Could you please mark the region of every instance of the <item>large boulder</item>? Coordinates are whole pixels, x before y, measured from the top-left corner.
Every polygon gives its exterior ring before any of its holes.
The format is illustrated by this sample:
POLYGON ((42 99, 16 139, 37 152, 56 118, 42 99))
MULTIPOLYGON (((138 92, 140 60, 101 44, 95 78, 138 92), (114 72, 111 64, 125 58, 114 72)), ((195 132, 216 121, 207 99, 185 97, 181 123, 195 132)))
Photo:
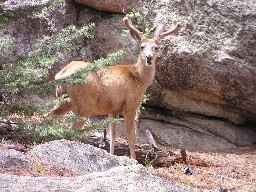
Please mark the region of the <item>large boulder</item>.
POLYGON ((74 177, 65 177, 61 178, 55 177, 40 177, 20 176, 4 174, 0 174, 0 179, 1 189, 4 191, 25 191, 29 192, 38 191, 43 192, 54 191, 65 192, 70 191, 84 192, 107 191, 120 192, 118 191, 127 192, 147 192, 150 190, 165 192, 185 192, 186 190, 176 187, 169 183, 157 177, 153 176, 141 165, 132 165, 134 166, 120 167, 113 168, 107 171, 101 172, 92 173, 85 175, 74 177))
POLYGON ((28 152, 28 155, 33 157, 33 159, 37 159, 38 161, 43 162, 50 165, 60 165, 66 169, 72 172, 76 172, 82 174, 87 174, 93 172, 98 172, 105 171, 109 169, 114 167, 123 166, 136 165, 137 163, 136 161, 130 158, 126 157, 120 157, 111 155, 106 151, 96 148, 90 145, 75 142, 64 140, 58 140, 36 146, 28 152))
POLYGON ((162 134, 170 145, 184 144, 187 148, 207 149, 206 145, 201 145, 203 141, 199 140, 198 134, 208 138, 212 134, 218 137, 218 140, 207 139, 203 139, 206 143, 209 142, 209 149, 221 149, 233 147, 236 145, 253 145, 256 141, 256 131, 255 127, 256 119, 256 68, 255 64, 256 56, 256 4, 251 1, 242 2, 237 0, 205 1, 168 1, 161 0, 156 2, 152 7, 155 22, 161 22, 165 24, 168 29, 173 19, 180 20, 183 24, 183 28, 175 35, 166 37, 162 42, 160 55, 158 59, 156 77, 154 82, 149 91, 150 97, 149 105, 157 109, 157 113, 168 115, 169 121, 162 121, 157 115, 143 116, 145 120, 149 119, 162 122, 160 123, 152 123, 148 122, 146 127, 156 127, 151 131, 159 136, 158 132, 162 132, 162 134), (180 140, 178 143, 174 144, 176 140, 180 140), (162 124, 162 126, 158 126, 154 124, 162 124))
POLYGON ((83 9, 86 11, 81 12, 78 21, 78 25, 85 25, 92 22, 95 23, 95 27, 90 31, 94 37, 88 40, 86 44, 79 50, 79 54, 78 58, 80 58, 83 60, 92 61, 96 59, 100 59, 110 53, 121 49, 125 51, 125 52, 119 60, 119 63, 127 64, 131 64, 136 62, 136 55, 134 54, 136 51, 138 46, 136 41, 131 38, 132 37, 122 35, 122 31, 125 27, 123 20, 124 15, 96 11, 86 8, 83 9))
MULTIPOLYGON (((154 191, 179 192, 187 191, 173 185, 167 181, 152 175, 142 165, 138 165, 136 161, 127 157, 120 157, 112 155, 100 149, 85 144, 63 140, 58 141, 54 141, 36 146, 23 156, 28 156, 33 162, 42 163, 46 165, 58 167, 59 166, 63 167, 68 171, 79 174, 80 176, 65 177, 33 176, 20 176, 8 174, 0 174, 0 179, 1 191, 25 191, 29 192, 36 191, 58 191, 62 192, 71 191, 92 192, 97 191, 118 191, 131 192, 140 191, 145 192, 150 189, 154 189, 154 191)), ((12 163, 8 162, 8 167, 13 168, 20 168, 17 164, 15 160, 13 160, 12 163)), ((19 161, 21 166, 23 163, 18 156, 12 157, 19 161)), ((3 160, 10 159, 0 154, 3 160)), ((21 168, 25 168, 29 169, 29 167, 22 166, 21 168)))
MULTIPOLYGON (((123 15, 97 11, 85 7, 81 8, 75 7, 73 1, 69 0, 57 4, 53 6, 48 6, 49 0, 42 1, 16 1, 7 1, 0 3, 0 5, 4 11, 9 12, 16 10, 28 8, 32 10, 44 5, 47 7, 37 14, 32 14, 31 11, 23 11, 20 17, 7 24, 4 28, 0 29, 0 42, 3 42, 11 37, 15 39, 10 50, 9 57, 10 60, 15 60, 20 56, 25 55, 31 51, 36 49, 42 45, 42 42, 50 42, 60 30, 70 25, 74 25, 78 28, 82 26, 94 23, 96 26, 89 31, 94 37, 90 39, 78 39, 75 43, 78 48, 73 51, 66 51, 60 50, 54 66, 50 71, 52 77, 59 70, 69 62, 73 60, 80 60, 91 61, 105 57, 110 53, 122 49, 124 49, 127 53, 122 56, 119 62, 124 63, 131 63, 135 61, 133 56, 135 48, 134 49, 135 42, 130 40, 130 38, 122 35, 122 31, 125 27, 122 20, 123 15)), ((5 57, 0 57, 0 63, 6 63, 5 57)))
MULTIPOLYGON (((65 12, 69 6, 65 7, 66 3, 60 3, 54 6, 47 6, 50 0, 38 1, 20 1, 16 0, 12 1, 8 0, 0 3, 1 8, 7 13, 14 11, 20 10, 19 16, 15 19, 7 23, 0 31, 0 41, 4 41, 9 38, 13 38, 14 41, 10 50, 9 57, 10 60, 14 60, 23 55, 25 55, 29 52, 38 48, 42 44, 39 42, 47 42, 52 39, 54 35, 58 33, 61 29, 68 25, 72 24, 73 22, 69 14, 67 14, 67 18, 65 12), (37 14, 30 14, 35 9, 40 10, 41 5, 47 7, 37 14)), ((65 56, 58 60, 61 62, 66 62, 65 56)), ((4 57, 0 57, 0 63, 5 63, 4 57)), ((67 59, 71 57, 68 54, 67 59)))
POLYGON ((141 116, 141 120, 139 122, 138 135, 141 139, 145 141, 147 139, 147 135, 145 133, 145 129, 148 129, 153 133, 155 139, 163 145, 168 146, 179 148, 186 148, 193 151, 220 151, 233 148, 237 146, 249 146, 254 144, 256 135, 254 130, 248 129, 245 127, 238 126, 230 122, 219 119, 214 120, 203 116, 199 116, 194 114, 173 112, 165 109, 154 111, 149 110, 144 112, 141 116), (143 127, 144 129, 140 129, 143 127))
POLYGON ((209 1, 189 5, 189 1, 176 1, 170 2, 167 6, 164 1, 155 5, 155 10, 162 10, 162 12, 156 12, 156 22, 160 19, 167 22, 175 17, 179 20, 183 21, 183 27, 178 36, 168 37, 165 42, 158 64, 158 70, 155 85, 160 84, 162 90, 152 91, 152 95, 156 98, 157 104, 169 109, 175 109, 179 111, 186 111, 211 117, 217 117, 224 118, 236 124, 242 124, 247 120, 256 121, 256 104, 255 94, 256 86, 255 71, 256 43, 256 26, 255 22, 256 18, 256 5, 249 2, 239 4, 240 1, 231 0, 229 1, 220 1, 212 3, 209 1), (170 16, 166 13, 174 14, 170 16))

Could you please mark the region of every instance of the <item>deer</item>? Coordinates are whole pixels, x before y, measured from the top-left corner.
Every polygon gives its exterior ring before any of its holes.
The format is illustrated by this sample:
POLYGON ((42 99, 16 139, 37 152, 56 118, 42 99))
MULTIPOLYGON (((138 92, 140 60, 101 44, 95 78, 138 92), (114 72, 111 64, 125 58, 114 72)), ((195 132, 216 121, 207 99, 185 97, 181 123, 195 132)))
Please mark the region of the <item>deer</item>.
MULTIPOLYGON (((135 114, 142 102, 145 93, 148 87, 152 84, 156 70, 156 62, 158 47, 161 39, 168 35, 172 34, 180 28, 181 24, 174 20, 172 27, 164 33, 163 30, 163 25, 160 25, 156 28, 153 39, 146 38, 144 34, 134 27, 131 16, 127 14, 122 21, 129 30, 132 36, 140 42, 140 51, 137 62, 134 64, 120 64, 107 67, 88 73, 90 74, 84 78, 91 83, 89 83, 66 85, 59 85, 56 89, 56 97, 60 97, 64 94, 67 94, 70 100, 59 104, 50 111, 47 116, 64 115, 71 111, 77 116, 85 117, 85 119, 74 123, 72 127, 74 129, 81 129, 89 118, 93 116, 104 116, 108 115, 109 118, 118 118, 121 113, 123 114, 126 136, 128 140, 131 158, 136 159, 135 150, 135 114)), ((67 77, 73 74, 78 70, 87 67, 91 62, 79 61, 72 61, 54 76, 56 80, 67 77)), ((110 123, 109 127, 110 143, 110 153, 114 155, 114 148, 117 135, 118 124, 110 123)))

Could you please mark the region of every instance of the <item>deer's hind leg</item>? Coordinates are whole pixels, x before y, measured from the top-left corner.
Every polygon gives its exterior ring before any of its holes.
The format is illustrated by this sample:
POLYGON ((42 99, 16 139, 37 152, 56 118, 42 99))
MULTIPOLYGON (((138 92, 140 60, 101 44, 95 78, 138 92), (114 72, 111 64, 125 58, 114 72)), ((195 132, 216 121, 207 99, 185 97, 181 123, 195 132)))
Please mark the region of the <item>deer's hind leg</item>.
POLYGON ((80 120, 74 123, 72 127, 72 129, 79 129, 83 128, 83 127, 85 124, 87 120, 89 120, 92 113, 93 109, 95 106, 95 101, 88 102, 80 100, 82 101, 80 102, 76 102, 76 107, 74 107, 73 111, 77 117, 82 117, 86 118, 84 120, 80 120))
POLYGON ((82 129, 85 124, 88 119, 89 121, 92 111, 92 106, 88 106, 88 109, 80 109, 80 107, 77 108, 73 110, 73 111, 77 117, 82 117, 86 119, 83 120, 79 120, 74 123, 72 127, 72 129, 82 129))
POLYGON ((70 98, 73 104, 73 112, 74 112, 76 116, 85 118, 85 120, 81 120, 74 123, 72 127, 72 129, 79 129, 83 128, 83 127, 86 122, 90 117, 96 104, 96 99, 95 94, 96 96, 96 89, 92 86, 94 85, 87 85, 85 84, 81 86, 74 86, 70 92, 70 98))
POLYGON ((46 116, 48 117, 52 117, 54 115, 64 115, 69 112, 72 111, 73 105, 72 107, 72 103, 68 102, 62 102, 64 103, 60 103, 57 107, 56 105, 46 116))
MULTIPOLYGON (((111 124, 109 125, 110 133, 110 153, 113 154, 114 154, 114 148, 117 135, 117 131, 118 125, 114 124, 109 123, 111 124)), ((111 113, 113 114, 109 114, 109 118, 118 118, 119 116, 119 114, 117 113, 111 113)))

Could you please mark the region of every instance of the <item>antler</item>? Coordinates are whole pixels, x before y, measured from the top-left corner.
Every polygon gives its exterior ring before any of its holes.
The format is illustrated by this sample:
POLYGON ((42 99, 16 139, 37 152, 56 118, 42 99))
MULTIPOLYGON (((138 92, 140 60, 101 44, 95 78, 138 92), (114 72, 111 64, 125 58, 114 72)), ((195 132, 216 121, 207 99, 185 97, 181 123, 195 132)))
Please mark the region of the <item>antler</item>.
POLYGON ((155 37, 156 40, 159 40, 170 34, 174 33, 174 32, 178 31, 181 26, 181 23, 177 22, 178 21, 173 21, 173 25, 175 26, 171 27, 168 31, 162 33, 155 37))
POLYGON ((141 32, 138 30, 133 26, 131 16, 127 14, 126 17, 125 16, 123 20, 128 29, 130 30, 132 37, 134 37, 140 40, 144 38, 145 38, 145 37, 142 32, 141 32))

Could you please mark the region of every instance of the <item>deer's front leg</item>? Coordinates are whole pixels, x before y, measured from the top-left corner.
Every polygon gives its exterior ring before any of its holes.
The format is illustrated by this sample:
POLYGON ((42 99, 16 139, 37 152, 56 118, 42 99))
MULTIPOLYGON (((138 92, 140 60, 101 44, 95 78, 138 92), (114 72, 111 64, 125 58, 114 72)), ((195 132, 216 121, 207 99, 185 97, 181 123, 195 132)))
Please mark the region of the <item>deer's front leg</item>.
POLYGON ((130 152, 132 158, 135 159, 136 159, 135 150, 135 112, 126 112, 125 114, 124 112, 124 117, 126 133, 129 144, 130 152))

